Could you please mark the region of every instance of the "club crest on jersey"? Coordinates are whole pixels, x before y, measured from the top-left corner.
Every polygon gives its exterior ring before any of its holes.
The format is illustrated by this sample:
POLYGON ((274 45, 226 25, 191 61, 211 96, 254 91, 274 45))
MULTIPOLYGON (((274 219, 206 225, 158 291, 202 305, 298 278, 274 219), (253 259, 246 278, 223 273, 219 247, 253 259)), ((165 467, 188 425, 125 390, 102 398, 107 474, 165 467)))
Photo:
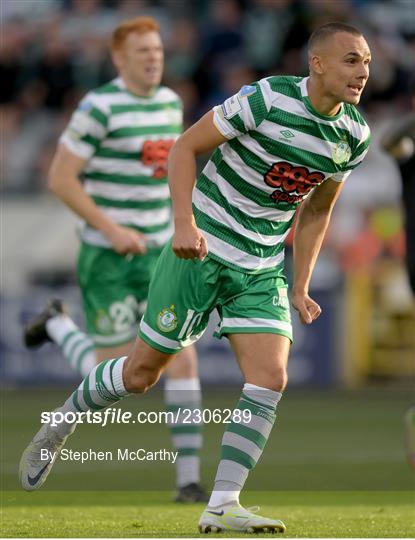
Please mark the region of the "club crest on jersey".
POLYGON ((352 152, 348 142, 344 140, 340 140, 332 150, 332 157, 333 161, 337 164, 341 164, 349 161, 352 152))
POLYGON ((160 330, 164 332, 170 332, 174 330, 177 326, 177 316, 174 310, 174 305, 172 305, 168 308, 165 308, 158 314, 157 319, 157 325, 160 330))

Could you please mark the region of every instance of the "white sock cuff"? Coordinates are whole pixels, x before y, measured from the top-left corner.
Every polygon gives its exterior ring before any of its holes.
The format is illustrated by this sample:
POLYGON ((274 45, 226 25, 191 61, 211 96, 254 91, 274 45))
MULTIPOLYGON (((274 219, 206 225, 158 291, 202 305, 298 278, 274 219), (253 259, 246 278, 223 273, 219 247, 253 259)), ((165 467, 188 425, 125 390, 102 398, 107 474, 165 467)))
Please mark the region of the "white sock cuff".
POLYGON ((197 376, 193 378, 166 378, 165 385, 165 390, 170 391, 170 390, 174 391, 189 390, 196 391, 201 389, 200 384, 200 380, 197 376))
POLYGON ((129 394, 125 387, 123 380, 123 367, 124 363, 128 356, 125 356, 120 358, 115 361, 112 373, 112 384, 117 394, 121 396, 125 396, 129 394))
POLYGON ((77 326, 69 316, 65 314, 61 314, 63 315, 58 315, 47 320, 45 325, 47 333, 52 340, 59 345, 64 339, 67 334, 75 330, 80 330, 77 326))
POLYGON ((243 392, 248 396, 257 401, 267 406, 275 407, 278 403, 282 397, 282 393, 275 391, 262 387, 249 383, 245 383, 243 388, 243 392))

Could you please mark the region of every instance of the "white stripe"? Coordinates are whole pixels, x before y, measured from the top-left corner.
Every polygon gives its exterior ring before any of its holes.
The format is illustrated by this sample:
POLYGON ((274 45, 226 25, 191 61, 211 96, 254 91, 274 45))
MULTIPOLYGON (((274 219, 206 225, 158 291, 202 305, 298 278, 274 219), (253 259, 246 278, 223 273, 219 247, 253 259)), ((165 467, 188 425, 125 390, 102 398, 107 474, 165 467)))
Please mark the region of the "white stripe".
POLYGON ((176 449, 183 448, 197 448, 195 449, 201 448, 202 444, 202 434, 181 434, 179 435, 173 435, 172 438, 173 444, 176 449))
POLYGON ((59 142, 65 146, 69 151, 77 156, 85 159, 89 159, 93 154, 95 152, 95 148, 91 145, 85 142, 80 140, 76 140, 76 141, 72 138, 65 131, 59 139, 59 142))
MULTIPOLYGON (((173 233, 173 226, 171 222, 169 222, 166 228, 161 231, 145 234, 146 244, 149 248, 154 247, 161 247, 165 245, 171 237, 173 233)), ((87 243, 93 245, 111 249, 112 245, 106 237, 100 231, 86 227, 85 227, 81 233, 82 239, 87 243)))
POLYGON ((89 96, 92 102, 95 102, 98 106, 104 110, 108 110, 111 105, 133 105, 164 104, 179 100, 178 95, 168 88, 164 87, 160 88, 152 98, 142 98, 133 95, 124 89, 123 84, 119 79, 116 79, 111 82, 120 88, 120 92, 98 93, 91 92, 87 97, 89 96))
MULTIPOLYGON (((272 429, 273 424, 264 418, 256 415, 252 413, 249 421, 244 421, 243 415, 241 415, 241 421, 238 423, 243 426, 248 427, 262 434, 267 439, 272 429)), ((243 411, 244 409, 240 409, 243 411)))
POLYGON ((90 335, 91 339, 98 345, 110 345, 119 343, 121 341, 127 341, 135 337, 136 333, 135 328, 130 330, 116 334, 103 336, 94 334, 90 335))
POLYGON ((235 433, 231 432, 225 432, 222 441, 222 445, 227 445, 242 451, 249 455, 253 459, 256 461, 258 460, 262 453, 262 449, 259 448, 256 444, 249 440, 235 433))
POLYGON ((171 215, 171 210, 169 207, 160 209, 142 210, 123 209, 108 207, 101 207, 101 210, 112 220, 120 224, 125 224, 134 225, 139 227, 155 225, 166 224, 170 221, 171 215))
POLYGON ((151 178, 153 174, 153 167, 145 166, 137 159, 136 161, 101 157, 92 157, 88 163, 87 167, 84 170, 85 173, 96 172, 107 174, 116 174, 136 176, 147 176, 151 178))
POLYGON ((206 196, 196 188, 193 194, 193 202, 198 209, 217 221, 223 224, 232 230, 249 239, 265 246, 275 246, 284 241, 289 232, 289 230, 282 235, 266 235, 249 230, 244 227, 226 212, 223 208, 206 196))
POLYGON ((148 186, 138 185, 130 185, 126 184, 86 180, 84 187, 85 191, 90 195, 95 195, 113 200, 130 201, 149 201, 166 199, 170 197, 169 185, 152 185, 148 186))
POLYGON ((106 406, 110 404, 111 402, 101 397, 97 391, 96 386, 96 373, 97 369, 95 368, 90 372, 89 377, 89 395, 94 404, 98 406, 106 406))
POLYGON ((142 320, 140 324, 140 330, 148 337, 153 341, 167 348, 171 349, 180 350, 180 345, 178 341, 167 338, 155 331, 143 320, 142 320))
MULTIPOLYGON (((295 210, 285 211, 270 207, 262 207, 250 199, 245 197, 230 185, 217 171, 215 164, 209 160, 203 172, 219 189, 221 193, 227 200, 231 202, 233 206, 251 217, 268 219, 276 222, 280 221, 285 222, 289 221, 295 213, 295 210)), ((257 182, 261 182, 265 186, 262 176, 253 171, 252 178, 253 180, 257 174, 257 182)), ((260 189, 256 182, 248 182, 260 189)), ((235 164, 232 162, 232 167, 237 173, 235 164)), ((238 159, 240 158, 235 154, 238 159)), ((226 154, 228 149, 227 146, 226 154)))
POLYGON ((221 328, 225 327, 228 328, 270 328, 275 328, 292 333, 292 326, 290 322, 270 319, 256 318, 223 318, 221 328))
POLYGON ((107 139, 102 142, 102 147, 109 148, 115 150, 130 152, 136 152, 138 157, 139 152, 140 152, 145 141, 152 140, 176 140, 179 136, 179 134, 167 134, 155 134, 138 136, 134 136, 110 139, 107 139))
POLYGON ((181 110, 173 108, 167 108, 168 106, 164 104, 160 104, 160 111, 130 111, 111 116, 109 130, 110 131, 126 127, 146 127, 172 125, 177 125, 179 129, 181 126, 182 114, 181 110))
POLYGON ((273 268, 283 261, 284 257, 284 251, 282 251, 273 257, 263 258, 251 255, 214 236, 203 230, 203 236, 207 239, 209 252, 228 262, 240 267, 251 270, 259 270, 267 268, 273 268))

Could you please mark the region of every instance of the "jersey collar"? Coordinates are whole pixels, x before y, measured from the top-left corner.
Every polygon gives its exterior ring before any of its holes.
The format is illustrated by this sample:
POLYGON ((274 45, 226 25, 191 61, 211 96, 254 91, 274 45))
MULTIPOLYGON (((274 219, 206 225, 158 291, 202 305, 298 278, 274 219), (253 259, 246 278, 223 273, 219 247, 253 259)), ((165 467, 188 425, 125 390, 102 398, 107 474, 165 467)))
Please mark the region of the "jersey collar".
POLYGON ((298 86, 300 87, 302 99, 303 102, 308 111, 314 116, 321 119, 328 121, 337 121, 343 115, 344 111, 344 104, 342 103, 338 114, 334 116, 324 115, 318 112, 313 106, 308 96, 307 83, 310 77, 305 77, 299 82, 298 86))

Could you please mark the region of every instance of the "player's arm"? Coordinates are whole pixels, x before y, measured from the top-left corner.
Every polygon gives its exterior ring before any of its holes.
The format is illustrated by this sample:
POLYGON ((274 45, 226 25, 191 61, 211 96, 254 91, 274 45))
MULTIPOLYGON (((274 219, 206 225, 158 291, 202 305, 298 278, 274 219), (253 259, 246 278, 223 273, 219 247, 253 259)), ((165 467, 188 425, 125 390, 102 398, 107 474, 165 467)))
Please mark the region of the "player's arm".
POLYGON ((294 253, 294 278, 292 296, 293 307, 298 311, 302 323, 311 324, 321 313, 321 308, 309 295, 309 286, 312 274, 330 219, 332 210, 341 191, 343 183, 328 179, 314 189, 306 200, 301 205, 295 230, 293 247, 294 253))
POLYGON ((115 251, 121 254, 128 253, 145 253, 145 242, 142 235, 132 229, 118 225, 114 222, 100 209, 86 192, 79 179, 80 175, 88 160, 73 153, 64 144, 60 143, 55 154, 49 171, 48 180, 49 189, 59 198, 74 212, 83 219, 91 226, 99 230, 107 237, 115 251))
POLYGON ((175 230, 173 241, 173 250, 178 257, 189 259, 196 258, 203 259, 207 254, 207 246, 206 241, 196 225, 192 208, 192 192, 195 184, 196 174, 196 159, 197 155, 211 151, 228 140, 216 128, 213 119, 214 112, 210 111, 204 115, 201 119, 181 135, 170 152, 168 162, 168 174, 174 214, 175 230))

